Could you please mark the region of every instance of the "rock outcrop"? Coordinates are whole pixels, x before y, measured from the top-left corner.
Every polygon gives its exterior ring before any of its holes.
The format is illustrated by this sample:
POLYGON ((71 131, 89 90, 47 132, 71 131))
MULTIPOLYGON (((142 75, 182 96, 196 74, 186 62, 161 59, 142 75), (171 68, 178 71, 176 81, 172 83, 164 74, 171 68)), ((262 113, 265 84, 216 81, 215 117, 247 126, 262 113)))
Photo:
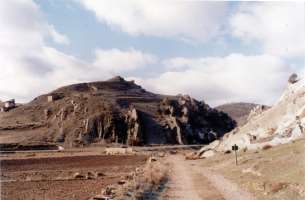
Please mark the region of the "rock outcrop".
POLYGON ((235 122, 226 114, 211 108, 206 104, 195 100, 188 96, 170 96, 154 94, 146 91, 132 81, 126 81, 120 77, 115 77, 107 81, 88 83, 83 83, 62 87, 52 92, 38 97, 29 103, 20 106, 6 113, 0 113, 0 143, 60 143, 67 147, 88 145, 94 143, 118 143, 130 145, 161 144, 189 144, 208 143, 218 138, 235 127, 235 122))
POLYGON ((252 109, 249 114, 247 118, 247 122, 250 121, 251 121, 251 119, 255 117, 260 115, 261 114, 270 107, 263 105, 258 105, 252 109))
POLYGON ((129 145, 138 145, 143 144, 143 132, 141 129, 141 123, 139 113, 135 108, 129 109, 125 117, 125 121, 127 128, 127 139, 126 143, 129 145))
POLYGON ((232 146, 236 144, 242 149, 246 150, 249 149, 262 149, 267 146, 273 146, 290 142, 297 139, 305 136, 305 79, 301 79, 296 82, 292 83, 290 81, 284 93, 275 105, 265 111, 263 107, 258 107, 253 111, 252 118, 250 115, 249 121, 245 125, 234 130, 227 134, 220 140, 216 142, 216 141, 200 150, 199 154, 204 156, 205 152, 212 151, 216 151, 225 152, 230 151, 232 146))
POLYGON ((231 119, 228 115, 222 112, 218 112, 217 110, 213 109, 203 102, 199 102, 189 96, 185 95, 178 95, 177 99, 173 99, 165 98, 161 103, 159 109, 160 119, 163 125, 170 133, 170 138, 175 139, 174 143, 183 144, 204 143, 208 143, 222 136, 227 132, 232 129, 236 126, 236 122, 231 119))

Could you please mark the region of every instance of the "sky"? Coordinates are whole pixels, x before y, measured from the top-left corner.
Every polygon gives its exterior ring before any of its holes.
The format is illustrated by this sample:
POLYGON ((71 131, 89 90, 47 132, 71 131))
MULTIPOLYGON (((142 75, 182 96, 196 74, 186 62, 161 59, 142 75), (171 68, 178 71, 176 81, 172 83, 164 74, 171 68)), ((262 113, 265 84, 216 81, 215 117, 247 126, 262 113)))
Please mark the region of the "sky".
POLYGON ((156 1, 122 0, 109 1, 103 0, 12 0, 0 2, 0 100, 15 99, 19 102, 28 102, 37 96, 51 91, 61 86, 74 83, 106 80, 119 74, 129 80, 134 80, 147 90, 157 93, 174 95, 179 94, 187 94, 199 100, 203 100, 213 106, 234 102, 251 102, 272 105, 285 89, 289 75, 296 71, 301 77, 305 74, 305 2, 220 2, 154 0, 156 1))

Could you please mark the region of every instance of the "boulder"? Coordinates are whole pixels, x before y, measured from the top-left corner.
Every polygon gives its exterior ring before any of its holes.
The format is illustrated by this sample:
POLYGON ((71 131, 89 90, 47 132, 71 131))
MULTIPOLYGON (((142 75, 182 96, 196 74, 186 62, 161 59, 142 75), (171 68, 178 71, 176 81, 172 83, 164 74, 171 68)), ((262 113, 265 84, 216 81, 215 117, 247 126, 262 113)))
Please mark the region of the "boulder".
POLYGON ((124 180, 121 180, 117 182, 119 183, 117 184, 121 185, 123 185, 128 181, 124 180))
POLYGON ((294 73, 289 77, 288 82, 292 84, 293 84, 297 82, 298 82, 298 75, 294 73))
POLYGON ((76 179, 85 179, 86 177, 78 172, 77 172, 73 174, 73 178, 76 179))
POLYGON ((200 158, 206 158, 211 157, 215 155, 215 151, 213 150, 207 150, 209 151, 205 151, 205 152, 201 154, 200 158))

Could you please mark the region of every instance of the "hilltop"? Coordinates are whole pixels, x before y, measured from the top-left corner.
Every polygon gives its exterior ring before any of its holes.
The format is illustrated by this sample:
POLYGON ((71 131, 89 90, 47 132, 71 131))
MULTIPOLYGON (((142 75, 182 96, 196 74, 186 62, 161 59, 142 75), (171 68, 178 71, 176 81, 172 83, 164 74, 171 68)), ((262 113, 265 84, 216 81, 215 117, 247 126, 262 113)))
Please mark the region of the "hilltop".
MULTIPOLYGON (((248 117, 250 113, 255 107, 259 106, 259 104, 249 103, 245 103, 242 102, 238 103, 229 103, 225 104, 215 107, 215 109, 226 113, 237 122, 238 126, 242 126, 245 124, 246 124, 248 117)), ((267 107, 266 105, 265 107, 267 107)))
POLYGON ((0 143, 16 143, 20 144, 39 143, 57 143, 68 147, 88 145, 95 143, 103 144, 108 143, 119 143, 131 145, 162 144, 197 144, 208 143, 222 136, 227 132, 233 129, 236 125, 235 121, 225 113, 212 108, 203 101, 198 101, 186 95, 173 96, 156 94, 147 91, 133 81, 128 81, 118 76, 108 80, 97 82, 75 84, 62 87, 51 92, 37 97, 32 101, 26 104, 20 105, 8 112, 4 112, 0 113, 0 143))

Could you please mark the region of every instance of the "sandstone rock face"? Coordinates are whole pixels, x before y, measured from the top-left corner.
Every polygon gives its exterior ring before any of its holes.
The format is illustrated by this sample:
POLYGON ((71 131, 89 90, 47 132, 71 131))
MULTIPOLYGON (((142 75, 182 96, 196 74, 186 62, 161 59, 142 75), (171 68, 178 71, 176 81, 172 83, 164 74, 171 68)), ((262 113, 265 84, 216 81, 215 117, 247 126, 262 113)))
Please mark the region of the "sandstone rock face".
POLYGON ((211 108, 203 102, 200 102, 188 96, 170 96, 154 94, 146 91, 132 81, 126 81, 120 77, 116 77, 107 81, 99 82, 76 84, 60 88, 48 94, 42 95, 36 98, 30 103, 20 106, 6 113, 0 114, 0 143, 59 143, 67 148, 77 146, 89 145, 93 143, 118 143, 130 145, 161 144, 189 144, 208 143, 220 137, 234 128, 236 124, 228 115, 211 108), (54 96, 59 97, 52 101, 48 101, 48 96, 54 96), (9 135, 10 139, 1 140, 1 136, 9 135), (22 132, 22 137, 20 137, 20 132, 22 132))
POLYGON ((125 120, 127 131, 127 139, 126 143, 129 145, 139 145, 143 143, 143 130, 142 132, 141 127, 140 118, 138 112, 135 108, 133 108, 129 110, 125 116, 125 120))
POLYGON ((241 150, 254 149, 262 149, 269 146, 273 146, 288 143, 300 138, 305 137, 305 79, 303 78, 293 84, 289 84, 280 99, 270 108, 266 110, 262 107, 258 107, 254 110, 249 118, 249 120, 245 125, 234 130, 227 134, 219 141, 219 145, 213 147, 209 145, 203 148, 199 151, 199 155, 211 149, 215 151, 225 152, 231 150, 231 148, 235 143, 239 146, 241 150))

